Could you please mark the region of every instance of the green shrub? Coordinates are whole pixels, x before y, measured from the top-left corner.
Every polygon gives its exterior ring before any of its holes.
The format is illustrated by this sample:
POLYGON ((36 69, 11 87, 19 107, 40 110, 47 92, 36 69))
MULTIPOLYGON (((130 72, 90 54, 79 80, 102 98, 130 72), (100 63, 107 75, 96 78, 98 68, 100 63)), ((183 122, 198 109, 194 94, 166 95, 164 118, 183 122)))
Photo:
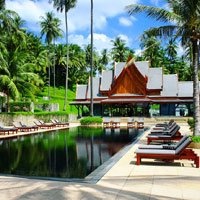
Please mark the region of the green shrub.
POLYGON ((194 119, 188 119, 188 123, 190 127, 190 130, 193 130, 194 128, 194 119))
POLYGON ((200 143, 200 136, 191 136, 192 139, 194 143, 200 143))
POLYGON ((43 111, 37 108, 34 108, 34 112, 43 112, 43 111))
POLYGON ((29 112, 30 110, 30 108, 31 102, 10 102, 10 112, 29 112))
POLYGON ((102 124, 103 123, 103 119, 100 117, 84 117, 86 118, 82 118, 80 121, 81 125, 87 125, 98 124, 102 124))

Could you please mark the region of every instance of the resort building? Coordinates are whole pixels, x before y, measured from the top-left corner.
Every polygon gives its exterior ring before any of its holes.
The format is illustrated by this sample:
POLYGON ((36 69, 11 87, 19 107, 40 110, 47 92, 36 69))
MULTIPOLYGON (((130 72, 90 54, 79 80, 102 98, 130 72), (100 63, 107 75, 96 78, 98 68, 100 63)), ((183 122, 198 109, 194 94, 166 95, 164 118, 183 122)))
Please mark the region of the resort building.
MULTIPOLYGON (((148 117, 155 116, 191 116, 193 108, 193 82, 187 81, 178 81, 178 74, 164 74, 163 68, 149 68, 149 62, 144 61, 140 62, 134 62, 132 59, 127 62, 116 63, 113 70, 103 70, 101 76, 93 78, 93 91, 94 113, 95 116, 121 116, 125 117, 132 116, 144 116, 148 117)), ((90 86, 90 77, 87 85, 81 85, 77 84, 75 101, 70 104, 75 105, 78 109, 80 114, 80 108, 84 116, 85 105, 89 110, 91 97, 90 86)))

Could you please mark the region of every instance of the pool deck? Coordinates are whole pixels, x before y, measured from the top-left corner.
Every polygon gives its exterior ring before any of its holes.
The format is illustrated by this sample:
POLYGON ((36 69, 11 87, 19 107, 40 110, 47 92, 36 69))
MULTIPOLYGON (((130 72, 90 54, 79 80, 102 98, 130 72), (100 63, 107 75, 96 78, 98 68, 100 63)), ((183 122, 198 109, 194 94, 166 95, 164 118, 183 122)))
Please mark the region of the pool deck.
MULTIPOLYGON (((3 200, 25 200, 29 199, 40 200, 55 200, 70 199, 74 200, 79 199, 83 200, 90 199, 92 200, 97 199, 118 200, 127 199, 125 200, 134 199, 150 199, 154 200, 159 199, 186 199, 191 200, 200 199, 200 168, 195 168, 192 161, 185 160, 177 161, 172 164, 164 164, 147 159, 139 166, 136 165, 136 159, 134 152, 140 144, 146 144, 146 136, 149 132, 148 130, 138 142, 138 143, 131 148, 96 184, 88 183, 66 182, 22 178, 7 176, 0 176, 0 199, 3 200)), ((187 124, 181 124, 181 134, 191 133, 187 124)), ((195 149, 195 152, 200 156, 200 149, 195 149)))

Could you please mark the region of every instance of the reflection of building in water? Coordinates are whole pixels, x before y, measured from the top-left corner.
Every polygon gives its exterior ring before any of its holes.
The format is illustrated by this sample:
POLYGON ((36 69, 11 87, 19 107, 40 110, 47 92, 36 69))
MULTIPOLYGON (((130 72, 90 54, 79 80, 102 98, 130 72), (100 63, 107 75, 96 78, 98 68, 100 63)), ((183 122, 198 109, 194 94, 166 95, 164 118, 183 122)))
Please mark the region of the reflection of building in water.
POLYGON ((116 135, 120 135, 120 128, 115 128, 113 129, 114 131, 115 136, 116 135))
POLYGON ((91 154, 92 156, 91 151, 93 151, 93 167, 97 167, 106 161, 123 147, 127 144, 123 143, 107 143, 100 140, 94 140, 93 144, 93 148, 91 150, 91 143, 90 139, 85 139, 81 138, 83 139, 76 139, 76 145, 77 159, 83 159, 88 160, 88 166, 91 166, 92 161, 91 154))
POLYGON ((137 136, 138 132, 139 131, 135 128, 128 128, 128 131, 129 135, 134 137, 137 136))
POLYGON ((106 136, 107 135, 111 135, 111 128, 106 128, 104 129, 105 131, 106 136))

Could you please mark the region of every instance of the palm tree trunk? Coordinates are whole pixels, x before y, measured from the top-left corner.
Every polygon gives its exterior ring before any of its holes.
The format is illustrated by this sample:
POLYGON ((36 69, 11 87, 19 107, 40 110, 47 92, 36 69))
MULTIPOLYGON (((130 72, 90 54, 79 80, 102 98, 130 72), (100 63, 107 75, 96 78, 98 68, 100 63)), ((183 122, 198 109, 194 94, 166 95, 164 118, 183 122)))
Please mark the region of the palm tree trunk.
POLYGON ((49 72, 48 77, 49 75, 49 80, 48 93, 48 100, 50 100, 50 51, 50 44, 48 45, 49 47, 48 52, 49 50, 48 55, 49 53, 48 57, 49 61, 49 71, 48 69, 49 72))
POLYGON ((90 81, 91 95, 91 101, 90 112, 90 116, 93 116, 93 0, 91 0, 91 77, 90 81))
POLYGON ((65 101, 63 111, 66 111, 67 100, 67 96, 68 82, 68 70, 69 56, 69 50, 68 35, 68 26, 67 15, 66 6, 65 8, 65 16, 66 30, 66 37, 67 51, 67 59, 66 74, 66 79, 65 94, 65 101))
POLYGON ((55 95, 55 39, 54 41, 54 97, 55 95))
POLYGON ((194 120, 194 130, 193 135, 195 136, 199 135, 199 80, 198 76, 199 58, 199 51, 198 47, 197 40, 193 40, 192 43, 193 52, 192 50, 193 62, 193 68, 194 66, 193 75, 193 108, 194 116, 193 114, 194 120))
POLYGON ((9 105, 9 95, 7 93, 7 112, 11 111, 10 110, 9 105))

